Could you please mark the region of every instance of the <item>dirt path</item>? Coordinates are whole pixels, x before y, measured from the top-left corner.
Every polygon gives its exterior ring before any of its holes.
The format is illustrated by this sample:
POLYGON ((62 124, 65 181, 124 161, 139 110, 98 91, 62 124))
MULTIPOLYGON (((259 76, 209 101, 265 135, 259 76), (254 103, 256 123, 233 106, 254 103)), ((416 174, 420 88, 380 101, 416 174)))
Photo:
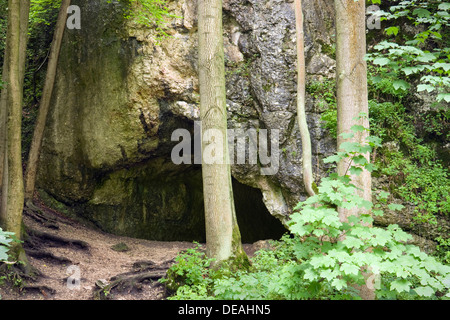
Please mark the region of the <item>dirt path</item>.
MULTIPOLYGON (((21 292, 8 286, 0 286, 0 293, 3 300, 90 300, 94 298, 94 291, 99 289, 96 283, 111 283, 111 278, 117 275, 127 273, 136 269, 136 263, 143 262, 157 267, 161 264, 166 270, 180 251, 193 247, 193 242, 163 242, 121 237, 93 230, 79 223, 66 218, 50 210, 45 210, 46 217, 51 217, 51 222, 44 223, 35 217, 24 215, 24 222, 28 229, 32 230, 33 236, 24 245, 31 264, 43 274, 34 282, 27 282, 28 289, 21 292), (127 251, 120 252, 111 249, 116 244, 126 244, 127 251), (61 242, 62 239, 72 239, 72 242, 61 242), (79 272, 80 283, 75 281, 78 275, 79 272)), ((146 280, 139 284, 139 290, 130 290, 114 294, 108 298, 120 300, 156 300, 165 298, 164 288, 157 281, 146 280)), ((251 254, 253 250, 251 245, 245 245, 246 250, 251 254)))

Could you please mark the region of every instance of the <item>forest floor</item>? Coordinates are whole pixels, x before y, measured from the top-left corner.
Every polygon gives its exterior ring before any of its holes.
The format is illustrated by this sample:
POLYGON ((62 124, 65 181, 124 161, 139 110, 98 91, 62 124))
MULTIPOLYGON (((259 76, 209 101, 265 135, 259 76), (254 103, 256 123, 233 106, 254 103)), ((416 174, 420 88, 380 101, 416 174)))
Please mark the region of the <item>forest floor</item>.
MULTIPOLYGON (((92 300, 98 298, 97 292, 105 293, 100 297, 115 300, 159 300, 167 298, 167 294, 164 286, 157 281, 162 278, 180 251, 195 247, 193 242, 170 242, 154 241, 117 236, 92 229, 81 223, 67 218, 55 211, 40 205, 43 214, 24 214, 24 223, 31 237, 23 244, 31 265, 40 273, 35 280, 24 280, 21 286, 14 285, 9 281, 5 281, 0 287, 1 300, 92 300), (112 248, 118 245, 124 250, 118 251, 112 248), (125 279, 129 281, 118 282, 117 279, 125 279), (76 277, 81 280, 76 283, 76 277), (108 284, 112 287, 103 287, 108 284)), ((253 244, 244 244, 244 249, 250 257, 258 249, 259 243, 253 244)))

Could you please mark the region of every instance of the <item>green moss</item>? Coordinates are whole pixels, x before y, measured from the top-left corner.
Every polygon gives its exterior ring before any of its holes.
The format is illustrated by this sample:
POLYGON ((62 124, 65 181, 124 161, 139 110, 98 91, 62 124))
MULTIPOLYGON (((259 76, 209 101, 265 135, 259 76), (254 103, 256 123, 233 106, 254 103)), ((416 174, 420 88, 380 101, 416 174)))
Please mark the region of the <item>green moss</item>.
POLYGON ((122 242, 119 243, 112 246, 111 247, 112 250, 119 252, 126 252, 130 250, 130 249, 126 243, 122 242))

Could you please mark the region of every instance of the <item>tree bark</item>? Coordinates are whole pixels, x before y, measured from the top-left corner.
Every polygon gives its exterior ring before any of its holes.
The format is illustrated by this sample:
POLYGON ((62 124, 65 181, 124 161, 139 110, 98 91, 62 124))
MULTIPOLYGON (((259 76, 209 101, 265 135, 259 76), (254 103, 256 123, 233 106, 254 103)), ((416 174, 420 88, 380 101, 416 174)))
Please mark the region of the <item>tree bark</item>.
POLYGON ((305 107, 306 95, 305 85, 306 81, 305 53, 304 50, 304 32, 303 23, 302 0, 294 0, 296 23, 297 45, 297 73, 298 77, 297 82, 297 116, 302 143, 302 157, 303 179, 307 193, 312 197, 315 193, 313 190, 312 155, 310 134, 307 123, 305 107))
MULTIPOLYGON (((354 138, 344 139, 340 134, 351 132, 352 125, 361 125, 369 129, 368 113, 367 68, 364 58, 366 53, 365 16, 365 2, 361 0, 357 1, 351 0, 335 0, 336 24, 336 65, 337 87, 337 130, 338 136, 337 140, 338 148, 344 141, 358 142, 365 145, 368 131, 354 133, 354 138), (355 120, 360 114, 364 113, 368 116, 355 120)), ((360 196, 366 200, 371 201, 371 173, 366 169, 359 175, 350 175, 351 183, 355 185, 360 196)), ((349 216, 367 213, 360 209, 347 209, 339 208, 340 221, 347 221, 349 216)), ((338 164, 338 175, 345 175, 350 165, 350 159, 345 159, 338 164)), ((363 299, 374 299, 374 292, 363 285, 360 289, 360 294, 363 299)), ((363 155, 370 161, 369 153, 363 155)))
MULTIPOLYGON (((24 199, 21 145, 21 129, 22 113, 23 91, 23 78, 25 67, 25 52, 20 52, 26 50, 26 39, 30 1, 10 0, 8 6, 8 28, 6 46, 7 44, 6 68, 8 86, 6 102, 7 104, 7 113, 5 155, 5 165, 2 180, 2 204, 1 213, 2 223, 7 231, 15 233, 16 237, 20 240, 22 229, 22 216, 24 199)), ((14 250, 17 256, 22 254, 23 250, 19 244, 16 244, 14 250)))
POLYGON ((7 94, 8 87, 7 82, 9 75, 7 62, 7 58, 9 54, 7 45, 4 56, 5 57, 2 72, 2 81, 5 82, 3 89, 1 90, 0 105, 0 227, 3 226, 5 220, 4 213, 2 209, 3 197, 4 191, 3 182, 3 178, 4 174, 7 174, 6 170, 7 166, 7 159, 6 155, 7 149, 7 137, 6 139, 7 131, 7 117, 8 113, 7 94))
POLYGON ((7 162, 6 151, 7 153, 7 128, 8 106, 7 102, 8 98, 8 83, 9 77, 8 62, 9 52, 7 43, 5 43, 4 62, 3 61, 2 75, 3 89, 1 90, 0 105, 0 226, 4 226, 5 217, 2 209, 3 197, 3 175, 6 174, 7 162))
POLYGON ((71 2, 70 0, 62 0, 62 1, 56 25, 50 52, 46 76, 37 119, 29 154, 25 178, 25 202, 28 203, 32 202, 35 188, 36 177, 39 158, 46 121, 49 109, 56 76, 57 65, 67 17, 67 10, 71 2))
POLYGON ((222 21, 222 0, 198 0, 199 50, 200 107, 202 131, 202 168, 205 211, 207 254, 210 258, 214 258, 216 264, 231 258, 247 258, 242 248, 240 232, 237 223, 231 181, 231 171, 229 161, 227 130, 227 121, 225 75, 222 21), (208 151, 216 158, 216 162, 205 161, 205 155, 208 151))

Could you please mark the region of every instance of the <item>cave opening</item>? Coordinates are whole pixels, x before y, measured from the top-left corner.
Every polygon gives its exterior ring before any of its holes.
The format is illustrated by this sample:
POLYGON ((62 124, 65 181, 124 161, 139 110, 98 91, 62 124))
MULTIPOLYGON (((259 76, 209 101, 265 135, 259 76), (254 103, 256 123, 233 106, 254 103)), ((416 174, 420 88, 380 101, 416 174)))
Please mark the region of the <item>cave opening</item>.
POLYGON ((260 240, 272 239, 276 240, 280 239, 282 235, 288 231, 283 225, 280 220, 271 215, 264 203, 262 192, 258 189, 242 184, 233 178, 233 190, 236 214, 241 235, 242 243, 253 243, 260 240))

